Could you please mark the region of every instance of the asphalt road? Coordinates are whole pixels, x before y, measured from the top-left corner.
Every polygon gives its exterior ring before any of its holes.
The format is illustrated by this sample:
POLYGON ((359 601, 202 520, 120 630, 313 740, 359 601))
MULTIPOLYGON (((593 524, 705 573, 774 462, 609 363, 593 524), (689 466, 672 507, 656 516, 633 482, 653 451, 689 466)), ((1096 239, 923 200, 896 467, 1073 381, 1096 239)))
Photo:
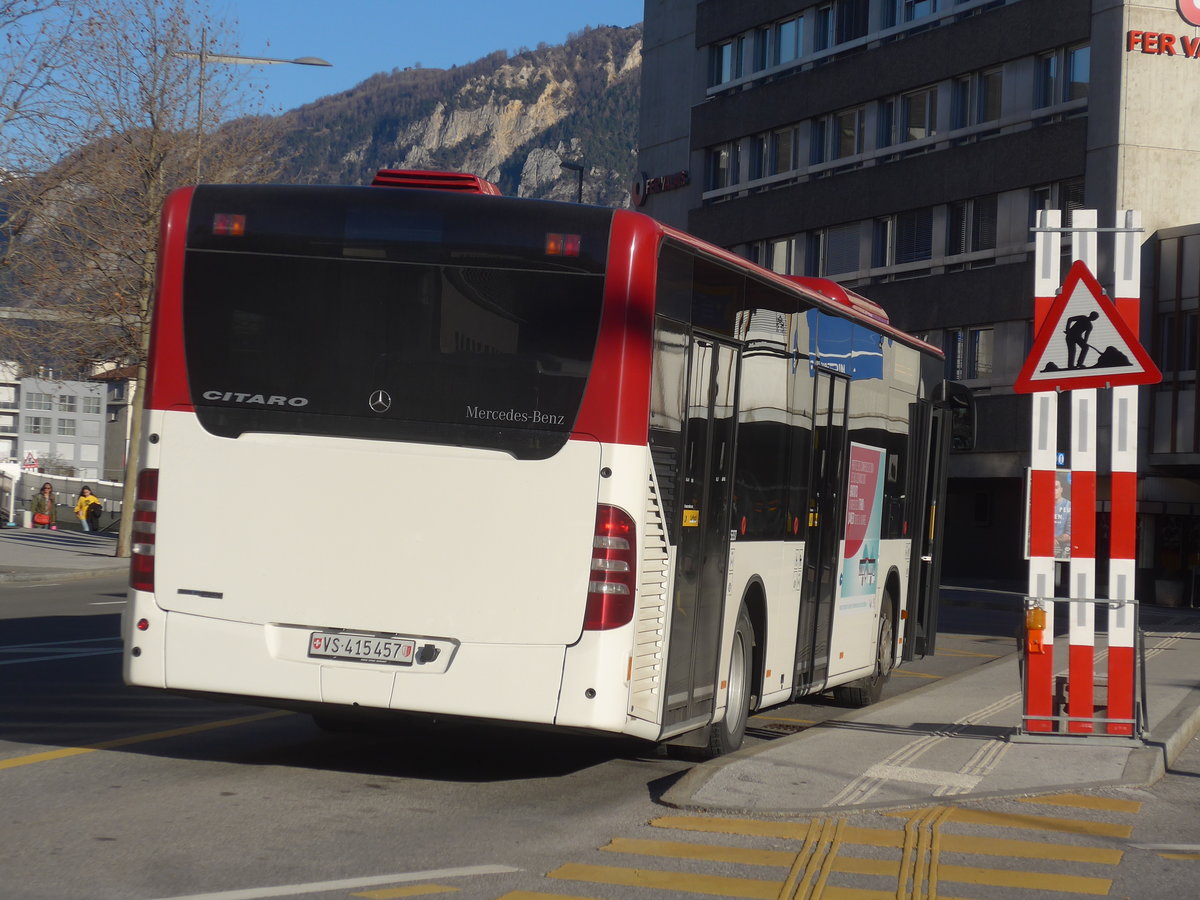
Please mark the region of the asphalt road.
MULTIPOLYGON (((638 743, 471 726, 407 727, 382 734, 328 734, 300 715, 182 698, 122 686, 117 631, 120 578, 39 587, 0 586, 0 784, 5 792, 0 824, 0 895, 15 900, 202 898, 253 900, 258 897, 398 897, 453 890, 469 898, 530 897, 522 891, 604 899, 705 895, 778 897, 787 869, 778 860, 795 858, 804 842, 695 813, 678 814, 655 801, 693 762, 638 743), (723 828, 696 841, 695 829, 723 828)), ((1168 896, 1199 874, 1200 858, 1165 859, 1162 851, 1135 846, 1200 843, 1194 812, 1200 786, 1200 752, 1193 748, 1168 780, 1150 791, 1108 793, 1136 805, 1064 815, 1062 809, 1022 810, 1022 830, 1009 823, 1016 800, 974 806, 989 815, 969 858, 930 862, 919 896, 928 896, 929 877, 953 881, 966 868, 1014 873, 1001 878, 1037 893, 1021 880, 1057 870, 1080 881, 1050 884, 1115 891, 1127 881, 1130 896, 1168 896), (1036 845, 1040 834, 1029 825, 1039 817, 1122 821, 1128 835, 1102 838, 1124 854, 1121 864, 1011 858, 997 864, 994 848, 1017 834, 1036 845)), ((938 654, 893 677, 889 691, 910 690, 1012 651, 1013 624, 1002 610, 946 609, 938 654)), ((770 709, 753 720, 750 743, 773 740, 841 711, 831 703, 817 702, 770 709)), ((896 875, 882 876, 855 862, 846 873, 831 863, 828 881, 873 891, 882 877, 896 896, 896 875)), ((846 817, 842 826, 903 835, 907 822, 877 815, 846 817)), ((942 895, 1010 898, 1014 886, 991 886, 986 879, 966 893, 956 884, 942 895)), ((1085 832, 1054 840, 1077 844, 1097 841, 1085 832)))

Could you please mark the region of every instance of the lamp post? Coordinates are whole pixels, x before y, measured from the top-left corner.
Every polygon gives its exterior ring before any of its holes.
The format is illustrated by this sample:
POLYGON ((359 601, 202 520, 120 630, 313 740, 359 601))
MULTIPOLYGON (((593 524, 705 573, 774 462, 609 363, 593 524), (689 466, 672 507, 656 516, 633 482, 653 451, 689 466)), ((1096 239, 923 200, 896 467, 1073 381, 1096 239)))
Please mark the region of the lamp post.
POLYGON ((275 58, 256 56, 246 56, 208 51, 206 30, 201 31, 200 51, 176 51, 176 55, 185 58, 199 60, 199 68, 196 179, 198 184, 201 179, 201 167, 204 103, 205 75, 206 64, 210 62, 230 64, 262 65, 287 64, 328 67, 333 66, 327 60, 312 56, 307 56, 290 59, 275 58))
POLYGON ((562 161, 560 164, 560 168, 576 172, 578 177, 577 198, 577 203, 582 204, 582 196, 584 164, 574 162, 562 161))

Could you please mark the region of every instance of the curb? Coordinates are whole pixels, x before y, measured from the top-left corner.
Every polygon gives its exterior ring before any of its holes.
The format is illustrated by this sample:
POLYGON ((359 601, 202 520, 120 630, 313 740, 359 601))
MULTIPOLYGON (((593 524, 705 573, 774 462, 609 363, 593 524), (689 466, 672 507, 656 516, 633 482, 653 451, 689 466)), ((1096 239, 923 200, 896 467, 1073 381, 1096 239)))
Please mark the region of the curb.
POLYGON ((1200 691, 1193 690, 1158 725, 1157 732, 1166 736, 1160 740, 1155 740, 1153 731, 1147 734, 1144 747, 1135 750, 1128 762, 1122 783, 1131 786, 1149 786, 1161 779, 1200 730, 1200 691))
MULTIPOLYGON (((1142 746, 1131 747, 1120 777, 1111 780, 1048 785, 1029 785, 1018 790, 986 791, 955 795, 954 802, 1034 796, 1059 793, 1065 790, 1087 790, 1118 787, 1148 787, 1161 779, 1200 730, 1200 690, 1192 690, 1145 738, 1142 746)), ((696 801, 695 797, 707 782, 725 766, 746 760, 781 745, 781 741, 798 742, 819 729, 865 718, 892 703, 913 696, 913 690, 869 707, 826 720, 802 732, 696 765, 661 795, 658 802, 670 808, 728 812, 739 810, 758 816, 774 817, 792 815, 847 815, 885 810, 911 808, 922 805, 927 801, 829 807, 749 808, 732 803, 696 801)), ((1016 651, 978 668, 957 674, 946 682, 965 676, 982 668, 1009 664, 1016 651)), ((916 691, 930 690, 936 686, 932 684, 916 691)))

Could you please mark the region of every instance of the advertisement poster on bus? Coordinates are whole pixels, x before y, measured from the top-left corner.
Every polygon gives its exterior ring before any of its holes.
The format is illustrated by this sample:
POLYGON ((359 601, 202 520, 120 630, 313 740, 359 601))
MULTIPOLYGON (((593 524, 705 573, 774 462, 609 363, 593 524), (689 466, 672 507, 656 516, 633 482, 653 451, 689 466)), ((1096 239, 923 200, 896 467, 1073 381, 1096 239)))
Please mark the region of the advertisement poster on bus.
POLYGON ((876 589, 881 530, 885 464, 885 450, 851 442, 850 448, 848 489, 846 503, 845 535, 841 579, 841 598, 873 598, 860 604, 842 604, 840 608, 872 607, 876 589))

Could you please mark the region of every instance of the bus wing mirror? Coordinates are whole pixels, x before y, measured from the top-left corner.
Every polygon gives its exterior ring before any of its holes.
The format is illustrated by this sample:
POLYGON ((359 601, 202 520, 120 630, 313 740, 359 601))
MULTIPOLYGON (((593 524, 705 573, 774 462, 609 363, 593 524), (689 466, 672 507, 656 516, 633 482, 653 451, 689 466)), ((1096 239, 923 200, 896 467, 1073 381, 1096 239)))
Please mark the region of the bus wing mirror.
POLYGON ((962 384, 950 381, 944 381, 941 386, 940 394, 937 403, 941 408, 949 410, 951 414, 951 449, 959 451, 974 450, 976 442, 976 410, 974 397, 970 389, 962 384))

